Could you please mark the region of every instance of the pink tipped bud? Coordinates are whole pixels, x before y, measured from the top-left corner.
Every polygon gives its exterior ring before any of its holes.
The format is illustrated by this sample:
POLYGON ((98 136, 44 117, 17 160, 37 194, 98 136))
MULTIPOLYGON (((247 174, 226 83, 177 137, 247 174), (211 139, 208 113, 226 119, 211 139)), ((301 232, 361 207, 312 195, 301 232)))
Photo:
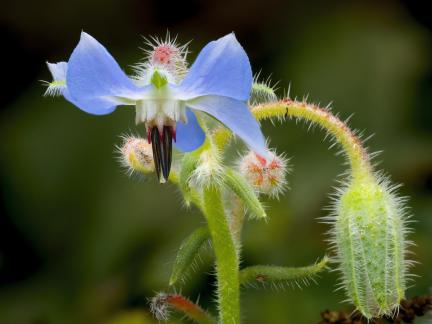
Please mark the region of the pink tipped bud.
POLYGON ((132 173, 135 171, 145 173, 154 172, 154 164, 153 159, 152 146, 146 139, 130 136, 126 136, 121 147, 119 147, 120 157, 122 165, 126 167, 132 173))
POLYGON ((272 152, 269 152, 269 156, 267 159, 262 157, 251 151, 240 159, 239 166, 240 172, 255 189, 259 192, 268 195, 272 197, 276 197, 286 189, 286 182, 285 175, 288 169, 287 166, 287 161, 283 156, 279 156, 272 152))

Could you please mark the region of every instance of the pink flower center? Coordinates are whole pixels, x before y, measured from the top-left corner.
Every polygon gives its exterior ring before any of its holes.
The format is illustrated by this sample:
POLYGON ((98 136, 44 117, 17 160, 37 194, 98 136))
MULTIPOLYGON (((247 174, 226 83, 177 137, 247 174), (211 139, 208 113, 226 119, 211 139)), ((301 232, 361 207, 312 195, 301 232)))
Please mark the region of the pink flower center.
POLYGON ((160 45, 155 48, 153 53, 153 57, 152 58, 155 63, 158 63, 164 65, 168 65, 172 64, 172 58, 178 53, 178 49, 172 46, 168 45, 160 45))

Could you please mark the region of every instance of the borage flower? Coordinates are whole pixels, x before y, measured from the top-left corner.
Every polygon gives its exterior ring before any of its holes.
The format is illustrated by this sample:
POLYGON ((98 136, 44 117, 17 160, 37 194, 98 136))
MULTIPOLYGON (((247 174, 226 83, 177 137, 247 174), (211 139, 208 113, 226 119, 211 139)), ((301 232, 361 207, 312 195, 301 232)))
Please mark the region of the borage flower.
POLYGON ((251 90, 253 77, 247 55, 232 33, 208 44, 202 50, 189 70, 185 62, 185 47, 178 47, 171 42, 163 43, 158 41, 153 50, 148 53, 148 61, 138 66, 138 77, 129 78, 105 48, 89 34, 82 32, 80 41, 67 63, 47 64, 55 80, 48 87, 47 94, 62 94, 66 99, 85 112, 96 115, 103 115, 111 113, 120 105, 136 106, 136 122, 145 124, 148 134, 148 140, 152 144, 153 156, 158 176, 161 182, 165 182, 169 175, 171 165, 172 141, 179 150, 186 152, 194 150, 201 146, 205 139, 205 134, 198 121, 195 112, 204 112, 216 118, 242 139, 248 146, 258 154, 266 156, 267 152, 264 138, 257 122, 250 112, 247 105, 251 90))

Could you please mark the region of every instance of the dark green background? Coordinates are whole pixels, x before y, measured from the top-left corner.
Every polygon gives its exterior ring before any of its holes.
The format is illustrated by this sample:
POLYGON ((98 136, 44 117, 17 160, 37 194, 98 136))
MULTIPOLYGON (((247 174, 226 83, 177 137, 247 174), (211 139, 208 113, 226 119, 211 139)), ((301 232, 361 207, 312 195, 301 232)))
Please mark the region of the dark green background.
MULTIPOLYGON (((416 221, 412 238, 417 244, 414 259, 420 262, 412 271, 419 276, 407 296, 430 293, 432 288, 432 37, 430 12, 411 1, 362 2, 255 0, 246 2, 226 1, 161 1, 115 0, 43 1, 5 0, 0 5, 1 72, 0 109, 0 323, 98 323, 117 318, 116 323, 146 323, 147 298, 166 288, 171 264, 181 240, 204 221, 198 210, 182 208, 181 197, 174 187, 158 185, 153 178, 147 181, 126 177, 116 160, 114 145, 121 143, 119 135, 125 132, 143 132, 134 126, 134 110, 125 106, 105 117, 87 115, 60 98, 44 98, 40 80, 50 80, 44 61, 67 60, 83 29, 106 46, 126 70, 141 58, 142 35, 164 36, 167 29, 182 41, 191 41, 192 60, 205 43, 233 30, 249 54, 254 70, 279 82, 281 96, 291 83, 291 96, 301 98, 309 93, 309 100, 327 105, 330 101, 343 119, 354 113, 350 126, 375 136, 367 143, 370 151, 385 150, 376 160, 377 168, 387 171, 395 183, 404 183, 399 193, 410 198, 409 205, 416 221), (128 322, 118 319, 118 314, 136 309, 128 322)), ((293 122, 282 124, 264 123, 263 130, 271 139, 271 145, 291 158, 293 172, 288 177, 291 190, 278 201, 268 201, 269 223, 251 221, 245 227, 243 264, 274 264, 298 266, 310 264, 326 253, 325 233, 329 227, 318 223, 317 217, 325 215, 324 207, 330 203, 329 194, 345 167, 318 129, 307 132, 307 126, 293 122)), ((338 274, 325 272, 319 280, 319 285, 282 291, 244 290, 242 294, 244 323, 316 323, 324 309, 344 309, 342 292, 333 292, 338 274)), ((214 297, 211 258, 207 256, 199 271, 193 274, 181 290, 212 310, 214 297)))

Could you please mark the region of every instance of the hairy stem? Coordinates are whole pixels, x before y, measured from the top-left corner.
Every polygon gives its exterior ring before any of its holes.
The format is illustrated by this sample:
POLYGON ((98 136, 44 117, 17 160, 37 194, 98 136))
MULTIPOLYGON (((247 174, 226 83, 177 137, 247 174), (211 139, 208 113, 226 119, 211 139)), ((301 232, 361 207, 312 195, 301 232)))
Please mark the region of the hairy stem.
POLYGON ((362 144, 361 140, 352 132, 346 124, 334 115, 327 109, 303 102, 294 101, 289 99, 285 99, 277 102, 262 104, 251 108, 252 112, 257 119, 260 120, 276 117, 281 118, 293 117, 303 119, 319 125, 331 134, 342 147, 348 158, 352 171, 353 178, 358 178, 371 177, 371 173, 372 169, 368 155, 362 144))
POLYGON ((239 197, 234 197, 233 200, 233 205, 234 205, 231 211, 230 229, 234 236, 237 242, 241 242, 241 236, 244 222, 245 218, 244 206, 242 201, 239 197))
POLYGON ((245 268, 240 271, 240 283, 243 285, 252 283, 274 283, 299 280, 305 283, 310 279, 313 280, 313 276, 325 269, 329 261, 328 257, 324 256, 321 261, 309 266, 301 267, 287 267, 263 265, 252 266, 245 268))
POLYGON ((236 324, 240 323, 239 281, 239 260, 234 242, 224 210, 222 202, 220 189, 216 186, 210 186, 204 189, 203 196, 203 208, 208 224, 216 257, 217 289, 220 314, 220 320, 222 324, 236 324))

